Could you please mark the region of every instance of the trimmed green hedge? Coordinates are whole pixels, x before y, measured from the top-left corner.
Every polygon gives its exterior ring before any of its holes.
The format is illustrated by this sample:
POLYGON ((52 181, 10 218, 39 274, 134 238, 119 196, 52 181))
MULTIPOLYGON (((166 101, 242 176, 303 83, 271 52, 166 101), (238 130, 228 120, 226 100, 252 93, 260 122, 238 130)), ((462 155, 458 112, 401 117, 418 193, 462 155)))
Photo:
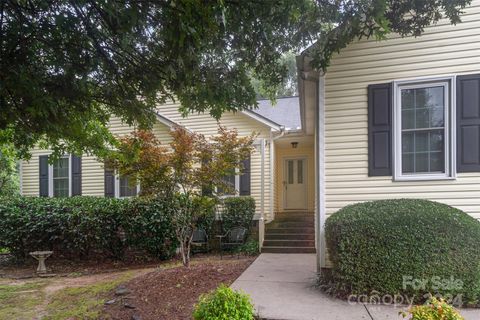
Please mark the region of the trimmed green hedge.
POLYGON ((391 294, 416 295, 417 299, 422 299, 427 292, 455 295, 461 294, 464 303, 478 301, 480 297, 480 222, 463 212, 447 205, 424 200, 401 199, 369 202, 351 205, 339 210, 326 220, 326 240, 330 259, 333 264, 332 276, 335 290, 339 293, 369 294, 376 291, 379 295, 391 294), (450 280, 452 277, 463 282, 460 289, 457 285, 438 288, 436 280, 450 280), (425 288, 409 285, 408 282, 415 279, 427 281, 425 288))
POLYGON ((19 259, 28 256, 29 252, 37 250, 54 250, 56 254, 72 257, 84 257, 93 254, 101 254, 117 258, 121 258, 126 249, 141 250, 158 257, 165 258, 170 256, 175 252, 176 242, 171 220, 171 202, 167 199, 156 199, 146 200, 138 198, 132 199, 119 199, 92 197, 52 198, 25 197, 0 199, 0 247, 6 248, 19 259))
POLYGON ((255 201, 253 197, 249 196, 242 196, 238 197, 231 197, 223 199, 223 205, 224 207, 222 215, 222 223, 224 231, 226 231, 234 227, 238 226, 242 226, 248 229, 250 228, 255 212, 255 201))

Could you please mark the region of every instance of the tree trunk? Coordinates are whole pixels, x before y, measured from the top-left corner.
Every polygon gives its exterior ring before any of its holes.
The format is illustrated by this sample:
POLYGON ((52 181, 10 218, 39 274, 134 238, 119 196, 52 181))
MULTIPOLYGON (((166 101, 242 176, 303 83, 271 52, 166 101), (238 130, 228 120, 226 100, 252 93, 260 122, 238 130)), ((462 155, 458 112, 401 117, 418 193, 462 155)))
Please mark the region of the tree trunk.
POLYGON ((179 239, 181 244, 180 246, 180 250, 182 257, 182 262, 184 266, 188 268, 190 265, 190 250, 192 237, 188 237, 187 239, 183 238, 184 239, 179 239))

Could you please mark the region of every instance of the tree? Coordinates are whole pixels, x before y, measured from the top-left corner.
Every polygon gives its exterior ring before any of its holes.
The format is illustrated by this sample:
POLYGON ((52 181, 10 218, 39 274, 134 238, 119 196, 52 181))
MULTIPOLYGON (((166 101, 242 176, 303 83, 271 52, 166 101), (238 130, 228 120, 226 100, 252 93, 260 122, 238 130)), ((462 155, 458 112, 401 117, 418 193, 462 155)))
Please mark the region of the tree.
POLYGON ((267 92, 274 92, 288 71, 281 61, 282 55, 291 51, 297 53, 311 44, 317 42, 309 51, 315 68, 327 68, 331 55, 358 37, 373 36, 383 38, 392 31, 404 35, 420 35, 425 27, 445 16, 453 23, 460 22, 459 13, 471 0, 425 0, 411 1, 389 0, 281 0, 275 1, 199 0, 2 0, 0 6, 0 130, 13 130, 10 139, 22 157, 28 156, 28 150, 38 143, 53 149, 57 155, 66 151, 73 153, 92 152, 100 156, 115 140, 106 128, 111 114, 120 117, 128 124, 147 129, 154 121, 155 106, 174 97, 181 102, 182 113, 207 112, 218 118, 224 112, 255 107, 256 96, 250 75, 261 81, 267 92))
MULTIPOLYGON (((19 194, 19 187, 18 164, 18 156, 16 151, 13 145, 9 144, 0 144, 0 196, 10 196, 14 195, 19 194)), ((0 132, 0 138, 5 135, 10 133, 6 131, 4 132, 0 132)))
POLYGON ((268 87, 260 80, 252 76, 252 84, 257 94, 257 98, 262 99, 274 99, 278 97, 294 96, 298 95, 298 80, 297 73, 296 56, 293 52, 289 52, 284 54, 280 60, 280 64, 281 63, 286 67, 287 72, 283 79, 282 83, 280 83, 275 87, 268 87))
POLYGON ((202 212, 198 207, 202 190, 208 189, 212 192, 211 196, 216 197, 216 190, 220 189, 229 191, 233 187, 227 184, 224 177, 232 172, 238 171, 241 175, 243 168, 242 163, 253 151, 252 146, 256 134, 240 138, 236 130, 228 130, 224 127, 219 127, 217 135, 207 139, 204 135, 190 132, 180 126, 171 132, 172 140, 168 146, 163 144, 149 131, 136 131, 131 134, 120 139, 119 148, 107 158, 107 162, 110 167, 117 169, 119 173, 135 177, 141 187, 141 196, 150 197, 163 197, 169 201, 174 212, 173 221, 182 256, 183 265, 189 266, 190 260, 190 248, 194 229, 202 212))

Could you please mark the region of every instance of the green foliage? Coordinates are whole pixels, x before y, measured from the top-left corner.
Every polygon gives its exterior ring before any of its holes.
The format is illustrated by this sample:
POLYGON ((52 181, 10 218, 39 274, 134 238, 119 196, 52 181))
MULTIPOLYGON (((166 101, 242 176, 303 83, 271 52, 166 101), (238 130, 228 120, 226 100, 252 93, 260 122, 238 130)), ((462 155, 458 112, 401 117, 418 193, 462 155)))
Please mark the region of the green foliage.
POLYGON ((106 126, 112 113, 131 125, 150 127, 155 119, 154 107, 174 96, 179 99, 182 113, 206 112, 217 118, 224 112, 251 108, 256 105, 256 95, 250 74, 259 80, 270 98, 286 76, 288 68, 282 61, 283 54, 291 51, 298 52, 312 43, 317 43, 308 53, 314 58, 313 67, 325 69, 332 55, 358 37, 374 35, 383 39, 390 31, 405 35, 420 35, 425 27, 445 16, 453 23, 458 23, 460 10, 471 0, 373 1, 286 0, 280 1, 194 1, 186 0, 170 1, 108 0, 103 1, 39 0, 35 1, 2 1, 0 7, 0 71, 0 130, 12 130, 10 140, 24 157, 40 141, 58 154, 67 153, 83 154, 87 150, 101 156, 114 141, 106 126))
POLYGON ((259 254, 259 245, 258 241, 254 240, 248 240, 246 243, 236 248, 236 251, 250 256, 254 256, 259 254))
POLYGON ((198 196, 198 197, 193 198, 193 203, 196 214, 196 227, 203 229, 207 232, 208 235, 212 236, 214 231, 214 225, 216 217, 217 200, 213 198, 206 197, 202 197, 198 196))
POLYGON ((229 197, 224 199, 223 201, 222 224, 224 231, 227 231, 232 228, 238 226, 242 226, 249 229, 255 213, 255 201, 253 197, 249 196, 241 196, 239 197, 229 197))
POLYGON ((255 315, 253 306, 248 295, 242 293, 236 292, 230 288, 222 284, 214 291, 200 297, 199 302, 195 307, 193 314, 193 318, 196 320, 253 320, 255 315))
POLYGON ((132 200, 92 197, 50 198, 18 197, 14 198, 1 198, 0 205, 0 247, 6 248, 19 259, 28 256, 29 252, 37 250, 54 250, 56 255, 84 257, 96 253, 100 253, 116 258, 121 258, 125 249, 129 246, 133 249, 142 249, 153 255, 160 257, 169 257, 174 251, 176 243, 171 224, 170 207, 169 200, 161 199, 144 200, 136 199, 132 200))
POLYGON ((127 203, 127 207, 121 225, 126 235, 127 244, 131 247, 135 248, 142 249, 154 256, 164 259, 172 257, 175 253, 177 243, 174 230, 172 224, 172 217, 174 213, 172 205, 173 201, 170 197, 165 196, 153 198, 134 198, 127 203))
POLYGON ((404 319, 409 313, 411 316, 410 320, 464 320, 464 318, 459 314, 457 310, 442 299, 438 300, 436 298, 432 298, 427 304, 413 307, 406 313, 403 314, 404 319))
POLYGON ((19 194, 19 187, 18 160, 18 156, 16 151, 12 144, 8 143, 1 144, 2 137, 6 135, 6 131, 4 134, 0 129, 0 196, 13 196, 19 194))
POLYGON ((325 225, 327 247, 333 266, 332 274, 336 290, 344 293, 369 294, 375 291, 380 295, 387 294, 402 294, 424 299, 427 293, 449 295, 463 295, 462 301, 478 301, 480 293, 480 222, 463 212, 447 205, 426 200, 410 199, 401 199, 368 202, 346 206, 329 217, 325 225), (438 281, 450 280, 453 276, 455 281, 462 281, 461 286, 454 283, 449 287, 437 286, 438 281), (425 288, 409 285, 407 281, 418 280, 427 281, 425 288))

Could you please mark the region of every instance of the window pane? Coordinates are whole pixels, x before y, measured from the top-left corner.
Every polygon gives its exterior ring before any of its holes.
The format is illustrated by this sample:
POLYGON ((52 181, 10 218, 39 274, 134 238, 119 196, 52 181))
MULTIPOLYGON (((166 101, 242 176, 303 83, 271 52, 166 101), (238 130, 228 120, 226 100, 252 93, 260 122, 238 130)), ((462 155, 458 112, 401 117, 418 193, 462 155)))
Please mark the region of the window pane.
POLYGON ((288 184, 293 184, 294 182, 294 162, 293 160, 289 160, 288 163, 288 184))
POLYGON ((429 156, 428 152, 423 152, 421 153, 416 153, 415 156, 415 169, 414 167, 415 172, 420 173, 430 172, 429 171, 429 165, 428 156, 429 156))
POLYGON ((429 133, 427 132, 416 132, 414 133, 415 139, 415 151, 418 152, 422 152, 427 151, 428 153, 429 145, 428 141, 429 133))
POLYGON ((414 154, 412 153, 408 153, 410 154, 403 154, 402 157, 402 172, 405 173, 413 173, 414 171, 414 154))
POLYGON ((137 187, 136 183, 131 177, 125 176, 121 176, 120 179, 119 183, 120 187, 119 194, 120 192, 120 197, 127 197, 136 196, 137 192, 137 187))
POLYGON ((402 151, 403 153, 408 152, 413 152, 414 150, 414 133, 412 132, 402 133, 402 151))
POLYGON ((430 154, 430 171, 433 172, 444 172, 444 166, 445 168, 444 161, 444 156, 443 152, 434 152, 430 154))
POLYGON ((438 130, 434 131, 431 131, 430 134, 430 151, 443 151, 444 149, 444 139, 443 130, 438 130))
POLYGON ((297 183, 299 184, 303 184, 303 160, 298 160, 297 163, 297 183))
POLYGON ((444 139, 445 131, 444 127, 445 119, 445 103, 444 94, 445 86, 436 86, 408 89, 401 89, 402 133, 402 143, 401 147, 402 157, 402 172, 412 174, 416 173, 445 172, 444 154, 445 150, 444 139), (433 130, 429 128, 440 128, 433 130))
POLYGON ((52 164, 53 172, 53 197, 69 197, 69 158, 61 158, 56 161, 52 164))

